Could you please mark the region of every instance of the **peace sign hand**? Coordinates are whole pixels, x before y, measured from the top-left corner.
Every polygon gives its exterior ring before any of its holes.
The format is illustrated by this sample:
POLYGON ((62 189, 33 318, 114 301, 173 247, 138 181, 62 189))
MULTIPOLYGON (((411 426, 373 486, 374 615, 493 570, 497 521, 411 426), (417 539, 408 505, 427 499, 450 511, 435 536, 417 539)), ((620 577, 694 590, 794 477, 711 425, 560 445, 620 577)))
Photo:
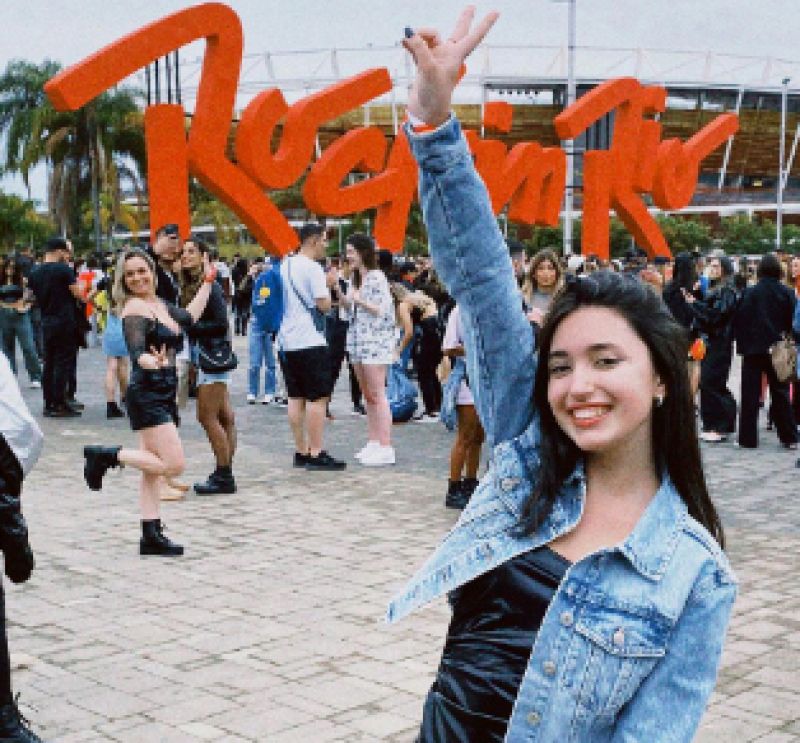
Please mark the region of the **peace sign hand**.
POLYGON ((160 348, 153 346, 150 347, 150 355, 153 360, 153 370, 157 370, 167 366, 168 362, 167 350, 165 345, 162 344, 160 348))
POLYGON ((431 126, 439 126, 448 118, 451 106, 452 92, 459 80, 463 63, 466 58, 483 39, 494 24, 500 14, 495 11, 490 13, 470 32, 476 8, 468 5, 461 15, 450 38, 443 43, 435 29, 421 29, 403 41, 403 45, 412 55, 417 67, 417 74, 409 92, 408 111, 431 126))

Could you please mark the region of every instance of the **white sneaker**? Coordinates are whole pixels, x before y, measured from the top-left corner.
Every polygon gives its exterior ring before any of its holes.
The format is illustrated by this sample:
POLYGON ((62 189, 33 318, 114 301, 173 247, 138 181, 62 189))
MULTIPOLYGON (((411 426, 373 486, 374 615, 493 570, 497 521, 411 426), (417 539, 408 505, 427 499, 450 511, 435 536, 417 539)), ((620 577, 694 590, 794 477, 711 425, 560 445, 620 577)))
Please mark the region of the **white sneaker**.
POLYGON ((368 441, 366 445, 359 451, 354 455, 354 459, 361 460, 371 449, 381 449, 380 445, 378 441, 368 441))
POLYGON ((251 405, 256 403, 256 396, 252 394, 247 394, 247 395, 246 399, 248 404, 252 404, 251 405))
POLYGON ((365 466, 386 466, 395 464, 395 449, 391 446, 379 446, 367 450, 360 460, 361 464, 365 466))
POLYGON ((261 402, 261 404, 266 405, 270 404, 274 401, 274 396, 271 394, 266 394, 262 397, 261 402))
POLYGON ((29 388, 34 389, 39 389, 43 386, 39 380, 32 380, 29 385, 29 388))

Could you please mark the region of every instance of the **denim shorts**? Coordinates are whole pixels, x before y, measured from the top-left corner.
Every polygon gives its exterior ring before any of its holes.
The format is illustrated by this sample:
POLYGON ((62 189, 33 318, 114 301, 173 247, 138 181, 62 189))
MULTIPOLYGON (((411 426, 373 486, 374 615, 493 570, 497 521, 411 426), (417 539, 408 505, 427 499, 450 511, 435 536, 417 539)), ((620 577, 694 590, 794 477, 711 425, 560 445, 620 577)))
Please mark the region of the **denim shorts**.
POLYGON ((232 371, 218 372, 207 372, 198 367, 198 377, 197 382, 198 386, 220 382, 229 385, 232 379, 232 371))

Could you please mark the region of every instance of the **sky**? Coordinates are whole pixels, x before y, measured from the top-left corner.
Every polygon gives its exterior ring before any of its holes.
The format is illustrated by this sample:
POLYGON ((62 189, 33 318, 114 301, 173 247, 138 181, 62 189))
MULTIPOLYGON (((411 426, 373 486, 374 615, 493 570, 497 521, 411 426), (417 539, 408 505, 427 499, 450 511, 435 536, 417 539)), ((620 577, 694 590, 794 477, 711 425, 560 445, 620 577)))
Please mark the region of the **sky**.
MULTIPOLYGON (((796 50, 800 19, 797 0, 769 0, 761 4, 748 0, 577 0, 577 43, 579 47, 614 47, 700 51, 800 60, 800 50, 796 50)), ((457 0, 316 0, 231 0, 227 3, 239 14, 244 28, 245 53, 337 47, 390 46, 401 37, 404 26, 433 26, 448 33, 464 4, 457 0)), ((0 4, 0 70, 15 57, 38 62, 50 57, 68 67, 128 32, 194 3, 168 0, 4 0, 0 4)), ((496 8, 502 14, 487 40, 494 44, 552 45, 566 43, 567 5, 556 0, 499 0, 493 3, 476 2, 478 16, 496 8)), ((37 172, 32 180, 32 197, 44 199, 44 173, 37 172)), ((19 178, 0 179, 0 188, 24 194, 19 178)), ((780 84, 781 72, 778 64, 774 84, 780 84)))

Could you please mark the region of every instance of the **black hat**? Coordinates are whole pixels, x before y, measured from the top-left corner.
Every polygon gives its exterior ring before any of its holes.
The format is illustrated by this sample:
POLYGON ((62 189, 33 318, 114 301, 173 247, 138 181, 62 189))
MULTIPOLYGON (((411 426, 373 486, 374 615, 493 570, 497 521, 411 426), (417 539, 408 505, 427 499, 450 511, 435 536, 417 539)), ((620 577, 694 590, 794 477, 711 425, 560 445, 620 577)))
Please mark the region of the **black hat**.
POLYGON ((179 226, 175 223, 167 223, 158 229, 156 234, 160 236, 161 235, 165 235, 169 237, 180 237, 179 226))

